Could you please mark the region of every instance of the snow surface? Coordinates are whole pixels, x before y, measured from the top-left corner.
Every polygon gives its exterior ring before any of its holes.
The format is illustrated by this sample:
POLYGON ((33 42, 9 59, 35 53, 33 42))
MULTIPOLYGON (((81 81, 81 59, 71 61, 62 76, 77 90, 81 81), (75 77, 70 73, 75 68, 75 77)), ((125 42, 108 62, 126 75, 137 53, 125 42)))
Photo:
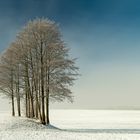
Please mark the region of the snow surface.
POLYGON ((0 140, 140 140, 140 111, 129 111, 117 110, 119 111, 113 110, 51 110, 50 112, 51 124, 50 126, 45 126, 41 125, 38 121, 24 118, 25 117, 10 117, 10 116, 9 112, 0 112, 0 140))

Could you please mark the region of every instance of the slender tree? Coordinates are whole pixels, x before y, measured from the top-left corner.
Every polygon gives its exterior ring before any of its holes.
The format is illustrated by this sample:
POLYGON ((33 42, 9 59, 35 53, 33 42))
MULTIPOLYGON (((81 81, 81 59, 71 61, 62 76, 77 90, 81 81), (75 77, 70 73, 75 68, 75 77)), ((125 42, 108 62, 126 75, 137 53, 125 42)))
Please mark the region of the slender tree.
POLYGON ((2 93, 9 98, 11 98, 12 108, 12 116, 15 116, 15 108, 14 105, 15 107, 14 103, 15 105, 14 101, 15 95, 14 90, 15 92, 14 83, 14 65, 15 67, 13 57, 13 50, 12 52, 9 48, 1 57, 0 66, 0 89, 2 93))

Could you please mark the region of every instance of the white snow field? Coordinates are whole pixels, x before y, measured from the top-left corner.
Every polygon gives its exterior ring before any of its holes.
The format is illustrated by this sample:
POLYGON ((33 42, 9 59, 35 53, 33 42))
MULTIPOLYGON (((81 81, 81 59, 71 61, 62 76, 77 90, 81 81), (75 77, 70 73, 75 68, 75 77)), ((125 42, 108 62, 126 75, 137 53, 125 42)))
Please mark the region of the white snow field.
POLYGON ((121 110, 51 110, 50 113, 51 125, 53 126, 44 126, 40 124, 36 121, 35 120, 27 119, 23 117, 10 117, 10 113, 8 112, 0 112, 0 140, 140 140, 140 111, 135 111, 137 110, 131 111, 121 110))

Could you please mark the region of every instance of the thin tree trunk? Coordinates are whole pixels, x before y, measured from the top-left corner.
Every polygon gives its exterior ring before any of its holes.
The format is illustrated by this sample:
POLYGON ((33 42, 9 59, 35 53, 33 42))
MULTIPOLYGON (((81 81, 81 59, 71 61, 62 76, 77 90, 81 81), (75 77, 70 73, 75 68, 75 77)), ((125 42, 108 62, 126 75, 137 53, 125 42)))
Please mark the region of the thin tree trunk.
POLYGON ((27 110, 27 115, 30 119, 31 115, 30 108, 30 96, 31 98, 30 93, 30 84, 28 70, 28 62, 26 62, 25 67, 26 71, 25 69, 26 73, 25 77, 26 81, 25 79, 26 83, 26 98, 27 99, 26 102, 27 100, 26 104, 27 110))
POLYGON ((31 92, 30 84, 29 77, 28 78, 28 87, 29 101, 29 105, 30 113, 30 117, 33 118, 34 116, 34 109, 33 100, 33 96, 31 92))
POLYGON ((15 112, 14 105, 14 96, 12 91, 12 97, 11 95, 12 103, 12 116, 15 116, 15 112))
POLYGON ((18 116, 21 116, 20 103, 20 97, 18 91, 17 92, 17 106, 18 112, 18 116))
POLYGON ((49 118, 49 88, 46 94, 46 124, 49 124, 50 123, 49 118))
POLYGON ((28 92, 28 117, 31 118, 30 107, 30 97, 28 92))
POLYGON ((41 109, 39 101, 38 102, 38 111, 41 122, 42 120, 41 109))
POLYGON ((36 81, 34 76, 33 75, 34 80, 34 84, 35 92, 35 117, 38 118, 38 110, 41 114, 40 110, 38 98, 38 90, 37 86, 38 84, 37 79, 36 81))
POLYGON ((16 94, 17 98, 17 106, 18 112, 18 116, 21 116, 20 103, 20 95, 19 91, 20 93, 19 83, 20 85, 19 80, 19 66, 18 64, 17 75, 17 81, 16 88, 16 92, 17 96, 16 94))
POLYGON ((15 116, 15 112, 14 101, 14 91, 13 87, 14 89, 13 84, 13 70, 11 70, 11 90, 12 96, 11 94, 12 104, 12 116, 15 116))
POLYGON ((34 109, 33 98, 33 94, 31 92, 30 81, 28 69, 28 64, 26 64, 26 76, 27 80, 28 94, 28 104, 29 102, 28 107, 29 111, 28 109, 29 113, 29 117, 33 118, 34 116, 34 109))
MULTIPOLYGON (((34 115, 33 87, 32 87, 32 92, 30 93, 31 98, 30 99, 31 99, 31 117, 34 118, 35 115, 34 115)), ((33 85, 32 85, 33 86, 33 85)))
POLYGON ((38 87, 37 89, 38 83, 36 79, 36 83, 34 80, 35 92, 35 97, 36 111, 36 118, 38 119, 39 118, 38 113, 40 116, 40 120, 42 117, 41 116, 41 112, 40 107, 38 95, 38 87))
POLYGON ((49 82, 50 78, 49 71, 49 67, 47 67, 46 70, 46 74, 47 74, 46 78, 46 82, 47 86, 46 84, 47 89, 46 94, 46 124, 48 125, 50 123, 49 118, 49 88, 50 80, 49 82))
POLYGON ((38 95, 36 90, 35 101, 35 116, 38 120, 38 95))
MULTIPOLYGON (((28 99, 27 90, 24 92, 26 92, 25 95, 25 100, 26 112, 26 117, 28 117, 28 99)), ((26 88, 27 88, 27 87, 26 86, 26 88)))
MULTIPOLYGON (((38 83, 38 86, 39 86, 38 110, 39 110, 39 116, 40 116, 40 120, 42 121, 42 113, 41 113, 41 89, 40 89, 40 82, 38 83)), ((39 76, 40 77, 40 76, 39 76)), ((40 79, 40 78, 39 79, 40 79)))
POLYGON ((41 94, 42 102, 42 122, 41 123, 45 125, 46 124, 45 119, 45 108, 44 95, 44 69, 43 56, 43 45, 41 42, 41 90, 42 96, 41 94))
MULTIPOLYGON (((34 104, 33 97, 34 87, 35 89, 34 85, 35 87, 35 81, 34 72, 34 68, 33 64, 32 53, 30 49, 30 53, 31 65, 32 77, 31 84, 32 88, 31 93, 31 98, 32 112, 32 117, 35 117, 34 104)), ((36 89, 35 90, 36 92, 36 89)))

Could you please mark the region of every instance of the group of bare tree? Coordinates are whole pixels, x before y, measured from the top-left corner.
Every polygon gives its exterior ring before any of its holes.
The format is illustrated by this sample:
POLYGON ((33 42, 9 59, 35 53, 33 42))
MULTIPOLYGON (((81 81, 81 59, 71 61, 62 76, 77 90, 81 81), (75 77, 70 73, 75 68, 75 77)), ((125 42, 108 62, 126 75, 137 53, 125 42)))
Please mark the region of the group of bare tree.
POLYGON ((26 117, 39 119, 42 124, 49 124, 49 103, 50 99, 56 101, 62 101, 67 98, 71 102, 73 99, 72 93, 69 88, 73 83, 76 78, 78 69, 75 65, 75 59, 71 59, 69 55, 69 50, 66 45, 62 39, 58 26, 53 22, 49 20, 45 19, 36 19, 29 22, 17 35, 16 39, 12 42, 7 50, 1 54, 0 61, 0 88, 1 92, 8 98, 10 98, 12 105, 12 115, 15 116, 15 102, 16 100, 18 116, 21 116, 21 104, 25 104, 24 105, 22 110, 26 112, 25 113, 26 117))

